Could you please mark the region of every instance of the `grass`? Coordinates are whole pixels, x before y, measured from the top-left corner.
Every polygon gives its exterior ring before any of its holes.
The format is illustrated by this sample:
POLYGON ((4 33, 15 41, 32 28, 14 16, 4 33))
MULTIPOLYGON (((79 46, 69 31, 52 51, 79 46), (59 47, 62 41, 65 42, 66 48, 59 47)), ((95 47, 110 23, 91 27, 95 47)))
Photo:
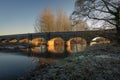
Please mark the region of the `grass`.
POLYGON ((33 72, 31 77, 31 75, 23 78, 23 80, 55 80, 119 80, 120 78, 120 47, 115 45, 97 45, 99 46, 94 46, 90 47, 85 51, 81 53, 77 54, 74 54, 66 58, 65 59, 58 62, 50 65, 45 68, 41 69, 37 69, 39 70, 33 72))

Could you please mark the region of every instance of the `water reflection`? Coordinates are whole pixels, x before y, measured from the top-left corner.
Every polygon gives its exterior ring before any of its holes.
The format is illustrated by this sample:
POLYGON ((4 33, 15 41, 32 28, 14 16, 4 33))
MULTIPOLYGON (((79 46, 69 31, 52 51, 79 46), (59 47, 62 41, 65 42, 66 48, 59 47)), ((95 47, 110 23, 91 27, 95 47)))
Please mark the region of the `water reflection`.
MULTIPOLYGON (((24 56, 20 55, 22 53, 17 54, 12 52, 0 52, 0 80, 16 80, 16 78, 23 76, 28 73, 31 69, 34 69, 37 64, 32 62, 32 61, 31 57, 24 56)), ((35 56, 34 59, 36 59, 35 56)))
MULTIPOLYGON (((47 51, 51 53, 52 54, 60 54, 64 53, 65 49, 65 47, 60 45, 53 46, 53 45, 48 46, 44 45, 42 45, 38 47, 29 48, 25 49, 27 48, 19 49, 24 52, 29 52, 27 53, 31 52, 35 54, 45 54, 47 51)), ((75 53, 80 52, 85 50, 86 46, 84 43, 84 45, 78 44, 70 44, 72 45, 68 45, 66 48, 67 52, 71 54, 71 53, 75 53)))
POLYGON ((54 54, 60 54, 64 52, 64 46, 61 46, 58 45, 54 46, 48 46, 48 51, 54 54))
MULTIPOLYGON (((31 43, 35 45, 26 44, 25 46, 25 44, 11 45, 3 46, 3 49, 15 50, 19 50, 26 53, 26 52, 28 53, 35 54, 33 53, 38 54, 44 54, 42 55, 46 54, 50 54, 48 53, 55 55, 53 54, 57 55, 55 54, 60 54, 60 55, 65 53, 67 52, 71 54, 71 53, 75 53, 83 51, 86 47, 87 44, 85 39, 84 39, 80 37, 73 38, 67 41, 65 45, 65 43, 64 40, 58 37, 59 38, 54 38, 48 41, 47 45, 45 41, 43 38, 37 38, 33 39, 31 43)), ((23 39, 18 42, 24 43, 29 41, 28 40, 28 39, 23 39)), ((0 47, 2 47, 1 45, 0 47)))
POLYGON ((52 53, 58 54, 59 53, 63 53, 64 51, 64 40, 58 37, 59 38, 54 38, 48 41, 48 51, 52 53))
MULTIPOLYGON (((32 52, 36 54, 46 53, 47 49, 49 53, 50 52, 52 54, 60 54, 64 53, 65 49, 65 47, 60 45, 52 46, 53 45, 46 47, 48 46, 43 45, 39 47, 35 47, 31 49, 32 52)), ((68 45, 66 48, 67 52, 70 53, 75 53, 80 52, 85 50, 86 46, 87 45, 75 44, 70 44, 72 45, 68 45)))
POLYGON ((86 47, 86 45, 76 44, 71 44, 71 45, 67 47, 67 51, 70 53, 77 53, 83 51, 84 51, 84 50, 86 47))
POLYGON ((48 58, 39 58, 39 63, 44 64, 49 64, 59 61, 60 59, 48 58))
POLYGON ((45 53, 47 50, 47 46, 46 45, 42 45, 38 47, 35 47, 31 48, 32 52, 39 54, 41 53, 45 53))
POLYGON ((17 53, 9 52, 0 52, 0 80, 18 80, 16 79, 27 74, 32 70, 35 69, 39 64, 41 69, 44 65, 53 63, 58 61, 61 59, 49 58, 34 57, 32 56, 26 56, 24 55, 23 57, 22 53, 18 53, 17 55, 17 53))
POLYGON ((67 51, 70 53, 77 53, 83 51, 85 50, 83 49, 85 49, 87 44, 86 40, 80 37, 75 37, 77 38, 73 38, 69 40, 68 40, 66 44, 67 44, 67 51))

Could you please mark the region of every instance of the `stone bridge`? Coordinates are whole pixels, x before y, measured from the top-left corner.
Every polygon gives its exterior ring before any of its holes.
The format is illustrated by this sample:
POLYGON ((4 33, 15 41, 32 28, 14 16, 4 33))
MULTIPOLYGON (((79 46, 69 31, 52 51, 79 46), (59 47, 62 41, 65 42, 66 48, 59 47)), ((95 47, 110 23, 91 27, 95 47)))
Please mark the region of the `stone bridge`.
POLYGON ((25 39, 32 40, 36 38, 42 38, 46 40, 47 41, 48 41, 55 38, 60 38, 64 40, 64 42, 65 42, 73 38, 78 37, 82 38, 82 39, 86 40, 87 45, 89 45, 92 40, 93 39, 97 37, 101 37, 111 40, 109 41, 113 43, 117 41, 114 40, 116 40, 116 36, 114 35, 116 35, 116 31, 114 29, 110 29, 108 30, 103 30, 89 31, 76 31, 62 32, 51 32, 37 33, 20 34, 10 35, 6 35, 0 36, 0 43, 10 43, 10 41, 15 40, 17 41, 15 42, 21 42, 19 41, 25 39))

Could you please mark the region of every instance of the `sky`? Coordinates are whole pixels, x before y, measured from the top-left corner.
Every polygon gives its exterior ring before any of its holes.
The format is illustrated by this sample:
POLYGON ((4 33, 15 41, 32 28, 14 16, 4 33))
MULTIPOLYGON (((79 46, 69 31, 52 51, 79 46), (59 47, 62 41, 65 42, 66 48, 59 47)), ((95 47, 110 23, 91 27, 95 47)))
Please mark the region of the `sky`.
POLYGON ((61 8, 69 17, 70 15, 74 9, 74 4, 75 0, 0 0, 0 35, 4 35, 17 34, 30 33, 34 33, 34 25, 36 20, 38 16, 45 8, 50 7, 53 11, 54 12, 59 8, 61 8))

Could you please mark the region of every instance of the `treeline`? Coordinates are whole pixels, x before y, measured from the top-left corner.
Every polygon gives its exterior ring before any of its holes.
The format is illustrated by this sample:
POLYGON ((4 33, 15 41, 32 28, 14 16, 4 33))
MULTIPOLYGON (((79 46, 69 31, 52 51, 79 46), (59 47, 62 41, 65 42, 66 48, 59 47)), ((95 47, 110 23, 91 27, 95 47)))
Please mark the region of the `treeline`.
POLYGON ((63 10, 59 8, 56 13, 57 14, 53 14, 52 10, 49 8, 47 8, 43 10, 42 13, 40 13, 37 20, 35 24, 35 28, 34 26, 35 30, 35 32, 59 32, 66 31, 81 30, 87 30, 88 28, 87 24, 85 23, 79 23, 78 25, 74 26, 72 26, 72 22, 66 14, 66 13, 62 11, 63 10))

